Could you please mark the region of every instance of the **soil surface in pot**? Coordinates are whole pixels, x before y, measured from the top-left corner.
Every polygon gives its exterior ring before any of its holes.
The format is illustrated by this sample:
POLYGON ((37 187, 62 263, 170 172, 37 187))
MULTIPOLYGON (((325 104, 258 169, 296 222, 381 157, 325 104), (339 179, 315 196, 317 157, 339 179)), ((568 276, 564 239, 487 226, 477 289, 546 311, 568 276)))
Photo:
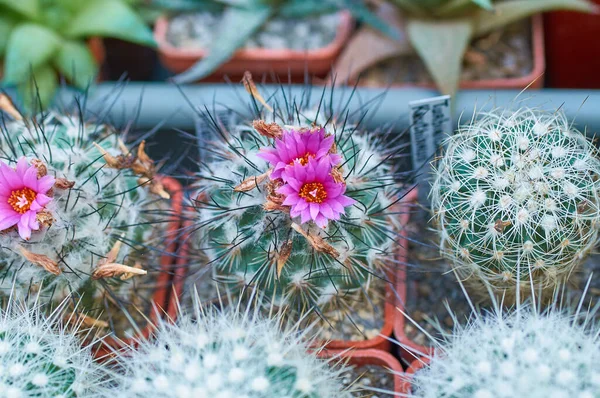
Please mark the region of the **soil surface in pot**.
MULTIPOLYGON (((325 47, 335 39, 340 19, 340 14, 329 14, 312 18, 300 19, 288 19, 276 18, 271 20, 257 33, 245 43, 245 49, 259 48, 276 49, 313 50, 325 47)), ((173 17, 170 21, 167 33, 167 39, 170 44, 179 48, 202 49, 209 48, 212 42, 216 40, 222 20, 219 14, 207 12, 181 14, 173 17)))
MULTIPOLYGON (((405 312, 424 329, 427 333, 435 338, 442 338, 443 334, 452 332, 454 321, 447 308, 450 308, 458 321, 465 325, 472 310, 455 276, 450 270, 450 264, 439 256, 436 233, 430 229, 412 221, 407 227, 410 232, 411 240, 428 244, 411 243, 409 249, 409 262, 410 266, 407 270, 407 295, 405 312)), ((566 285, 564 305, 570 308, 576 308, 591 274, 595 276, 591 281, 585 297, 582 309, 592 308, 600 299, 600 264, 600 255, 596 254, 588 257, 580 267, 571 277, 566 285)), ((405 335, 414 342, 420 345, 427 346, 431 345, 431 339, 407 319, 404 326, 405 335)), ((600 311, 594 317, 600 321, 600 311)), ((474 305, 479 306, 474 298, 474 305)))
POLYGON ((391 398, 395 396, 393 393, 394 389, 394 376, 390 371, 383 367, 375 365, 364 365, 350 368, 342 374, 342 381, 344 386, 352 390, 357 390, 352 396, 364 398, 391 398), (386 391, 391 391, 388 393, 368 391, 373 388, 386 391))
MULTIPOLYGON (((507 26, 503 29, 495 31, 483 37, 474 40, 467 49, 464 59, 461 80, 468 81, 514 78, 528 75, 533 70, 533 54, 531 36, 532 29, 530 20, 524 20, 507 26)), ((433 81, 420 58, 416 54, 392 58, 368 69, 361 78, 362 83, 368 85, 377 85, 415 83, 427 84, 433 81)))

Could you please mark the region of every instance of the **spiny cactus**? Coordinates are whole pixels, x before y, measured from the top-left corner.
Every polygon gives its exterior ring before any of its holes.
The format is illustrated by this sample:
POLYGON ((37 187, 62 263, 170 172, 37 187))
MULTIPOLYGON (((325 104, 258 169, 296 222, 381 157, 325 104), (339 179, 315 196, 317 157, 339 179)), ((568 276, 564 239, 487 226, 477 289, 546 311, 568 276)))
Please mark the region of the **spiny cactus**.
POLYGON ((47 397, 105 397, 109 381, 107 374, 101 366, 93 361, 90 346, 82 347, 75 331, 69 329, 76 329, 82 322, 75 318, 64 318, 67 301, 63 301, 51 314, 46 315, 37 302, 29 306, 10 298, 7 307, 0 309, 0 396, 8 398, 47 397), (65 321, 71 324, 65 326, 65 321))
POLYGON ((23 297, 32 290, 36 291, 43 285, 42 297, 52 296, 59 301, 72 291, 83 296, 83 308, 105 310, 104 294, 107 286, 114 291, 105 298, 106 302, 131 302, 130 292, 135 286, 131 276, 147 274, 145 268, 159 269, 159 249, 150 250, 161 241, 161 224, 166 222, 166 203, 158 196, 169 197, 158 181, 154 179, 154 167, 141 146, 136 156, 130 154, 111 127, 86 123, 79 117, 50 113, 39 119, 6 121, 2 127, 1 152, 4 160, 0 166, 0 287, 8 291, 14 286, 17 295, 23 297))
POLYGON ((222 134, 223 139, 210 144, 212 159, 207 161, 198 176, 196 201, 198 239, 195 246, 207 255, 210 264, 215 270, 217 281, 239 287, 250 286, 264 293, 278 305, 290 306, 301 311, 313 308, 340 308, 355 297, 352 292, 367 291, 373 276, 385 278, 386 266, 394 262, 395 239, 400 228, 394 209, 404 187, 396 181, 397 175, 392 160, 400 151, 382 135, 361 133, 355 126, 329 119, 318 112, 289 112, 277 110, 270 116, 246 125, 239 125, 222 134))
POLYGON ((460 128, 456 134, 448 139, 446 152, 437 166, 431 192, 432 204, 441 239, 442 253, 453 262, 460 279, 481 280, 499 290, 514 294, 518 288, 528 290, 532 282, 536 287, 550 288, 566 279, 597 242, 600 217, 600 163, 597 150, 580 132, 573 128, 560 111, 548 113, 539 110, 523 108, 516 111, 497 110, 479 115, 476 121, 460 128))
POLYGON ((224 398, 270 398, 274 397, 305 398, 351 398, 351 392, 343 388, 340 377, 344 370, 343 366, 331 367, 329 361, 318 359, 315 353, 307 353, 309 328, 299 333, 296 326, 282 326, 283 321, 280 315, 264 319, 255 311, 242 310, 235 306, 222 310, 198 307, 199 298, 195 297, 195 312, 179 315, 176 324, 162 321, 158 326, 153 339, 140 342, 138 349, 130 353, 123 352, 119 360, 123 372, 116 376, 117 388, 124 396, 131 397, 158 398, 163 397, 192 398, 213 397, 224 398))
POLYGON ((508 314, 497 312, 477 317, 466 326, 459 326, 440 343, 441 347, 430 360, 430 364, 415 373, 412 383, 413 388, 411 398, 435 398, 442 397, 463 398, 526 397, 531 398, 564 397, 592 398, 600 396, 600 345, 597 327, 555 309, 541 314, 529 307, 522 307, 508 314))

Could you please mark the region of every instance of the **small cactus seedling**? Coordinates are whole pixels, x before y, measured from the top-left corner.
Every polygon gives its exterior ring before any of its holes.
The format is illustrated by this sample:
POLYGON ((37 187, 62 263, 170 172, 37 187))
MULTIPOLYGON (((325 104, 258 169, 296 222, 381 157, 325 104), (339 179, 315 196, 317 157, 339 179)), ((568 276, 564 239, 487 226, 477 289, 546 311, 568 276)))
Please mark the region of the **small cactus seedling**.
POLYGON ((573 128, 560 111, 548 113, 539 110, 523 108, 516 111, 498 110, 484 114, 468 125, 460 127, 457 133, 448 139, 446 152, 437 166, 431 194, 432 205, 440 235, 442 253, 453 262, 459 278, 471 281, 480 286, 489 285, 501 292, 516 296, 517 290, 529 291, 532 284, 539 288, 552 288, 566 279, 597 242, 600 217, 600 163, 597 150, 583 134, 573 128))
MULTIPOLYGON (((16 121, 6 121, 2 127, 0 176, 0 286, 8 291, 14 286, 16 295, 23 297, 43 286, 42 297, 54 296, 58 302, 72 291, 84 297, 84 308, 104 309, 103 298, 112 304, 130 294, 134 285, 130 277, 146 274, 146 267, 158 267, 158 249, 152 252, 152 247, 159 239, 155 225, 165 221, 165 206, 158 196, 169 197, 158 181, 153 179, 155 171, 141 144, 136 157, 127 150, 111 127, 85 123, 80 117, 50 113, 41 118, 26 121, 16 114, 16 121), (105 295, 108 287, 116 294, 105 295)), ((128 303, 131 297, 124 298, 128 303)))
POLYGON ((277 110, 266 117, 220 132, 223 139, 211 144, 212 158, 205 163, 198 177, 198 192, 194 205, 197 211, 195 229, 200 231, 196 247, 205 253, 216 274, 215 280, 237 287, 251 286, 266 294, 274 303, 302 311, 317 307, 339 309, 344 302, 356 298, 353 294, 367 291, 373 277, 385 278, 386 267, 394 261, 395 239, 400 228, 394 210, 404 188, 397 180, 398 174, 392 162, 401 150, 388 143, 384 134, 363 134, 354 126, 329 119, 318 112, 288 112, 277 110))
POLYGON ((525 397, 532 398, 562 397, 594 398, 599 396, 600 386, 600 345, 597 328, 589 324, 591 317, 582 322, 579 318, 555 309, 541 314, 526 305, 507 314, 496 312, 477 317, 465 326, 459 326, 440 343, 440 347, 429 360, 429 364, 417 371, 412 379, 412 398, 436 398, 440 397, 467 398, 525 397))
POLYGON ((128 397, 159 398, 163 397, 192 398, 214 397, 223 398, 269 398, 273 397, 308 398, 351 398, 351 394, 343 385, 340 377, 344 370, 343 366, 331 367, 329 361, 317 359, 316 353, 308 353, 307 329, 301 332, 294 326, 282 328, 283 317, 262 318, 257 307, 251 311, 234 306, 221 310, 198 307, 199 300, 196 295, 194 312, 180 315, 176 324, 162 321, 158 326, 153 339, 140 342, 137 350, 130 352, 122 352, 119 361, 124 371, 116 378, 118 391, 128 397))
POLYGON ((81 320, 74 318, 66 318, 70 326, 65 326, 63 320, 68 302, 64 301, 47 316, 37 302, 30 306, 10 298, 5 308, 0 309, 0 396, 8 398, 19 397, 105 397, 108 383, 107 374, 100 365, 93 361, 90 346, 81 347, 76 331, 70 330, 81 325, 81 320))

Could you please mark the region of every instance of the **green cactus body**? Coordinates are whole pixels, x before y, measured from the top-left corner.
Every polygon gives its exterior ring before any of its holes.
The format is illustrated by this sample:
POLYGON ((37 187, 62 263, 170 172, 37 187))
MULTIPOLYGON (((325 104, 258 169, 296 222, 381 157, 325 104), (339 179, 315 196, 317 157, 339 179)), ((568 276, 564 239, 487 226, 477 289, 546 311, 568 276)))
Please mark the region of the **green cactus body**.
POLYGON ((461 127, 457 133, 448 139, 446 152, 436 168, 431 194, 432 204, 441 240, 442 253, 453 262, 460 279, 481 280, 497 289, 515 293, 518 286, 531 291, 531 285, 544 288, 553 287, 566 279, 597 242, 599 217, 600 164, 595 147, 579 132, 574 129, 560 112, 546 113, 530 109, 522 109, 515 112, 498 110, 484 114, 476 121, 461 127))
MULTIPOLYGON (((204 250, 210 264, 215 271, 215 279, 237 287, 252 286, 270 297, 275 303, 303 310, 316 306, 322 308, 332 304, 337 308, 338 300, 351 299, 353 292, 366 291, 373 277, 385 277, 386 263, 393 261, 395 236, 399 228, 390 209, 395 199, 397 186, 390 166, 385 161, 386 154, 379 142, 359 133, 351 125, 339 130, 330 122, 326 133, 335 134, 337 151, 342 157, 341 173, 345 179, 347 195, 358 202, 347 209, 339 221, 331 222, 323 230, 312 222, 300 225, 304 233, 298 232, 299 218, 291 218, 286 206, 265 210, 270 199, 278 201, 274 191, 281 183, 267 178, 259 183, 257 187, 245 192, 234 192, 235 187, 252 175, 260 175, 268 171, 268 164, 257 156, 259 148, 269 146, 273 142, 249 126, 237 126, 225 142, 216 143, 216 154, 199 176, 197 209, 201 234, 196 246, 204 250), (322 250, 316 249, 303 234, 317 239, 328 247, 322 250)), ((310 116, 306 116, 303 126, 311 126, 310 116)), ((300 128, 287 126, 290 130, 300 128)))
POLYGON ((133 172, 127 168, 119 169, 108 166, 99 147, 113 156, 121 155, 117 135, 108 126, 88 124, 73 116, 51 114, 43 120, 28 124, 18 120, 5 125, 2 143, 3 155, 11 167, 17 159, 24 156, 30 162, 40 160, 49 175, 75 183, 71 188, 59 187, 58 182, 52 189, 52 199, 44 210, 50 217, 49 225, 42 225, 39 230, 33 232, 29 241, 22 239, 14 229, 6 229, 0 236, 0 275, 1 287, 7 291, 14 285, 18 296, 24 296, 32 290, 42 289, 41 295, 59 301, 72 291, 82 298, 85 309, 107 313, 106 303, 116 301, 135 305, 140 301, 132 296, 140 281, 149 285, 148 277, 137 276, 127 280, 120 280, 123 273, 94 279, 94 273, 102 263, 109 260, 109 252, 121 241, 121 248, 111 262, 131 266, 139 261, 143 269, 160 270, 158 251, 151 248, 159 245, 161 223, 165 223, 166 205, 148 192, 147 186, 142 186, 133 172), (53 273, 39 263, 27 259, 22 249, 53 262, 59 270, 53 273))
MULTIPOLYGON (((16 302, 11 299, 7 307, 0 311, 0 395, 4 397, 104 397, 108 386, 107 372, 92 360, 91 347, 81 347, 76 333, 61 326, 62 319, 67 302, 62 302, 52 314, 44 314, 37 304, 30 307, 16 302)), ((75 320, 71 319, 75 325, 75 320)))

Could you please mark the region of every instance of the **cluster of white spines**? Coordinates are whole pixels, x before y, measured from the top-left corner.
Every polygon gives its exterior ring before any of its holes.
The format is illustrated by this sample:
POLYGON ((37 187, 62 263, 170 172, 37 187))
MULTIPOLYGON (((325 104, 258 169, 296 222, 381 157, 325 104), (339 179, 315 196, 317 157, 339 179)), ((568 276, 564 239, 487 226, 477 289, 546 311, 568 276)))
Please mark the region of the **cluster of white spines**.
POLYGON ((428 365, 416 373, 413 380, 413 397, 418 398, 437 398, 442 397, 465 398, 502 398, 517 397, 540 398, 596 398, 600 396, 600 344, 597 331, 584 328, 572 317, 557 311, 544 314, 522 308, 510 314, 491 314, 474 320, 471 324, 457 329, 442 342, 442 346, 428 365))
POLYGON ((64 302, 50 315, 45 315, 37 304, 28 306, 11 300, 6 308, 0 310, 0 396, 8 398, 43 397, 104 397, 107 390, 106 372, 93 361, 90 346, 82 347, 79 339, 72 329, 77 326, 76 316, 68 317, 65 313, 68 302, 64 302), (70 330, 63 326, 63 318, 71 320, 70 330))
POLYGON ((315 354, 307 353, 306 332, 300 334, 296 328, 286 329, 281 327, 281 317, 270 319, 261 318, 255 313, 246 313, 231 308, 222 311, 211 310, 199 312, 192 318, 183 314, 175 324, 161 323, 153 340, 141 342, 137 350, 120 358, 124 371, 118 378, 118 389, 129 397, 226 398, 309 397, 322 398, 337 397, 342 398, 351 396, 350 392, 343 390, 340 378, 343 368, 332 368, 327 361, 318 359, 315 354))
MULTIPOLYGON (((124 171, 107 167, 99 151, 94 147, 92 135, 103 137, 99 142, 109 154, 116 156, 121 154, 117 145, 117 136, 105 126, 82 123, 76 116, 67 116, 51 113, 44 118, 41 126, 32 128, 19 121, 6 125, 13 139, 13 145, 19 149, 19 155, 24 155, 30 160, 36 158, 44 162, 50 174, 76 183, 73 190, 54 190, 54 198, 46 207, 54 219, 52 226, 34 234, 25 247, 32 252, 59 261, 63 272, 44 285, 49 291, 57 287, 60 293, 56 296, 61 298, 70 291, 74 291, 89 280, 81 275, 89 275, 98 260, 109 252, 117 236, 126 241, 137 242, 140 238, 134 236, 135 227, 115 229, 115 227, 138 225, 143 218, 144 209, 151 200, 145 189, 130 189, 137 185, 135 176, 130 176, 124 171), (119 210, 112 212, 111 217, 101 216, 100 211, 108 204, 119 210)), ((0 234, 4 267, 0 267, 0 273, 6 273, 2 279, 5 289, 16 280, 16 288, 28 289, 31 282, 39 283, 49 275, 42 267, 27 263, 22 267, 23 259, 18 246, 25 244, 13 234, 0 234)), ((124 244, 120 250, 118 261, 125 259, 132 250, 129 244, 124 244)), ((147 228, 145 239, 151 229, 147 228)))
POLYGON ((447 151, 435 170, 435 180, 431 193, 432 205, 441 235, 441 246, 444 253, 454 260, 461 276, 465 277, 474 273, 495 286, 512 287, 517 279, 528 284, 530 274, 534 274, 533 280, 547 286, 569 274, 597 242, 600 217, 600 164, 595 147, 579 132, 570 125, 560 111, 546 113, 532 109, 524 108, 516 111, 499 110, 479 115, 477 120, 460 128, 458 132, 447 140, 447 151))

